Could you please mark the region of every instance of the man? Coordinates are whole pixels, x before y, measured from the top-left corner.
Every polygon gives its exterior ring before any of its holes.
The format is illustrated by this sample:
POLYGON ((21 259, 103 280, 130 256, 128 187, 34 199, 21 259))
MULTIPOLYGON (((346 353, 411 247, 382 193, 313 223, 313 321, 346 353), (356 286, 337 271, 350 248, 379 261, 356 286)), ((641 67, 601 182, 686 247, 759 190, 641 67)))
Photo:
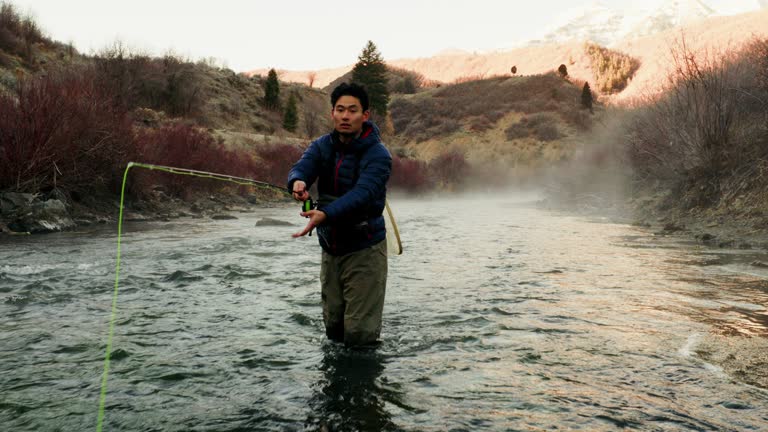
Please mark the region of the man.
POLYGON ((319 242, 322 248, 321 275, 323 315, 327 338, 353 346, 374 344, 380 335, 387 273, 386 229, 382 214, 385 207, 386 186, 391 170, 391 156, 381 141, 378 128, 370 121, 369 100, 365 89, 359 85, 342 83, 331 93, 333 132, 314 140, 288 175, 288 187, 297 201, 306 201, 309 197, 308 190, 316 180, 319 196, 317 209, 300 213, 310 220, 303 230, 292 237, 308 235, 316 226, 319 242))

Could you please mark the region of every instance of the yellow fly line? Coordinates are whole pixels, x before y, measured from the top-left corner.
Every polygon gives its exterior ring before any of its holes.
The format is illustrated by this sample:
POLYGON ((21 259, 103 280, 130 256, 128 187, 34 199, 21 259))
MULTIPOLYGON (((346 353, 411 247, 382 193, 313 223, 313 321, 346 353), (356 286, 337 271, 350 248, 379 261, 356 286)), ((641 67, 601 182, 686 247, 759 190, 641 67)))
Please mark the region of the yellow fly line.
MULTIPOLYGON (((97 432, 101 432, 103 428, 108 377, 114 330, 114 326, 116 318, 120 267, 122 228, 125 190, 129 171, 133 167, 142 168, 176 174, 225 181, 240 185, 247 185, 275 189, 287 194, 289 193, 286 188, 278 186, 265 182, 246 178, 189 169, 133 162, 129 162, 124 172, 121 190, 118 223, 117 254, 114 286, 106 349, 101 384, 99 406, 97 420, 97 432)), ((386 219, 388 247, 392 249, 391 254, 398 255, 402 254, 402 247, 398 230, 388 203, 386 203, 385 215, 386 219)))

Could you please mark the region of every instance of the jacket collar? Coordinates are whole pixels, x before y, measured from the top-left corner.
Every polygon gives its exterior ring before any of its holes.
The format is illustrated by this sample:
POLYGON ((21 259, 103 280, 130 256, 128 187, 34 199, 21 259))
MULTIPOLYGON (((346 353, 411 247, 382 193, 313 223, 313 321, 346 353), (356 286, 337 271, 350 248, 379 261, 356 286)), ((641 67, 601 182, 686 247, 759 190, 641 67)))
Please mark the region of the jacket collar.
POLYGON ((334 149, 355 152, 359 152, 381 141, 378 127, 372 121, 365 121, 363 125, 361 133, 358 137, 345 144, 340 141, 338 131, 334 130, 330 133, 333 143, 334 149))

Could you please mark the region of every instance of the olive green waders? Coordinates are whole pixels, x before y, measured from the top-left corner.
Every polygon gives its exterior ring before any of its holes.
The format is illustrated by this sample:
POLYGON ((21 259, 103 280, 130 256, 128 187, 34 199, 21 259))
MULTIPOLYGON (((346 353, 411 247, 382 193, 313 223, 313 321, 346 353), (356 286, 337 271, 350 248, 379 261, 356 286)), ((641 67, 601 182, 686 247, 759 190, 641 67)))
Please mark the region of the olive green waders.
POLYGON ((387 242, 384 240, 368 248, 341 256, 335 256, 322 251, 321 274, 323 316, 328 339, 343 342, 348 346, 356 346, 374 343, 380 336, 388 266, 387 257, 387 242))

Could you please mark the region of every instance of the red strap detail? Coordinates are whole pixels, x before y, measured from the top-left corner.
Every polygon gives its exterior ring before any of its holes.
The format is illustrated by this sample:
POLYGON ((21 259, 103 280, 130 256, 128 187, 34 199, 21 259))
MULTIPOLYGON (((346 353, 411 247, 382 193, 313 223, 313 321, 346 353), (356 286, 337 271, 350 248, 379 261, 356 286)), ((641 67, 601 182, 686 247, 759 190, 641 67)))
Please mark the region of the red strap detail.
POLYGON ((360 139, 365 138, 370 135, 373 130, 373 127, 368 126, 368 127, 363 133, 360 137, 360 139))
POLYGON ((337 196, 338 194, 338 179, 339 171, 340 167, 343 162, 344 158, 344 153, 342 152, 341 151, 339 161, 336 166, 335 172, 334 183, 334 190, 336 194, 337 196))

